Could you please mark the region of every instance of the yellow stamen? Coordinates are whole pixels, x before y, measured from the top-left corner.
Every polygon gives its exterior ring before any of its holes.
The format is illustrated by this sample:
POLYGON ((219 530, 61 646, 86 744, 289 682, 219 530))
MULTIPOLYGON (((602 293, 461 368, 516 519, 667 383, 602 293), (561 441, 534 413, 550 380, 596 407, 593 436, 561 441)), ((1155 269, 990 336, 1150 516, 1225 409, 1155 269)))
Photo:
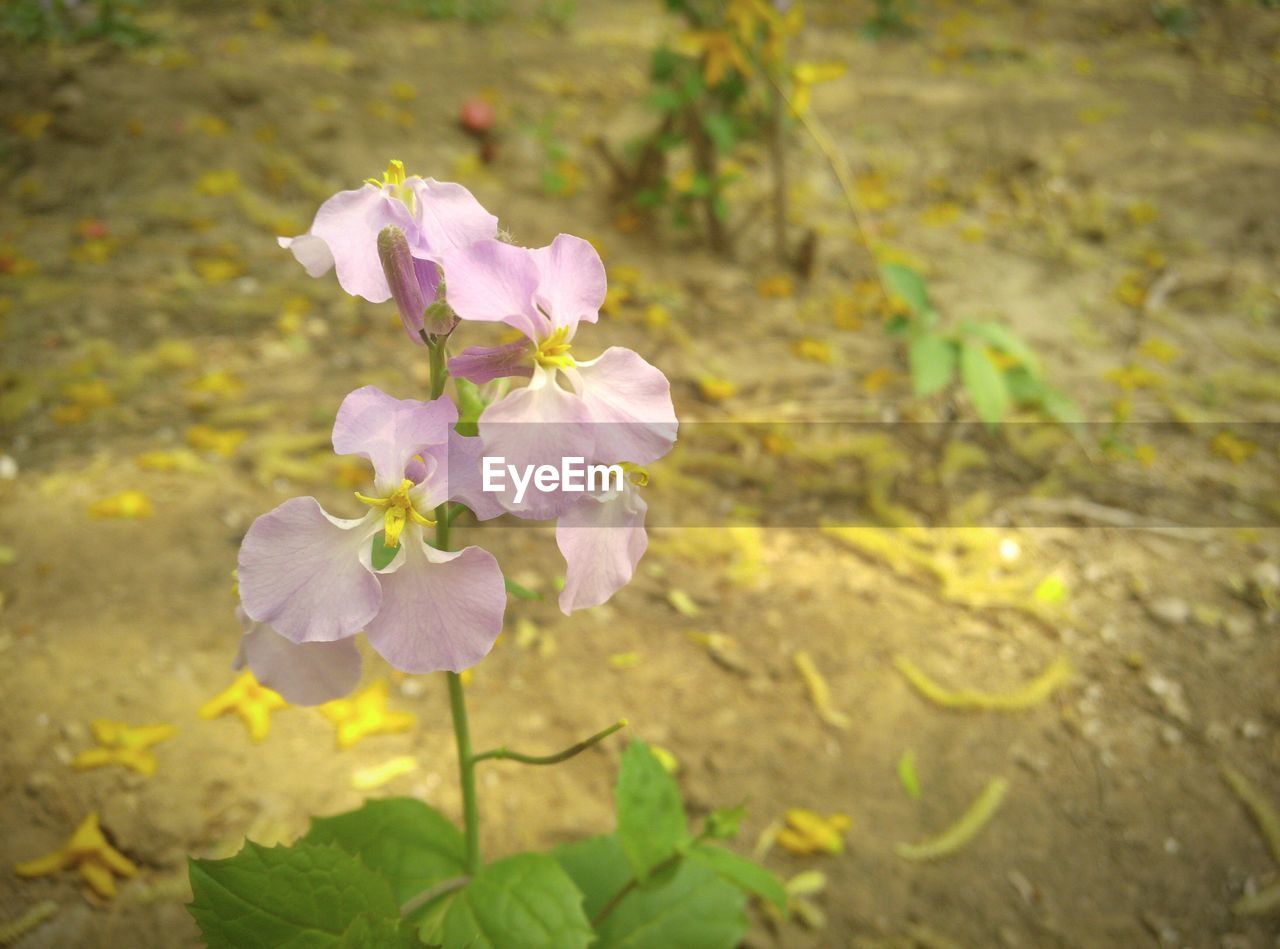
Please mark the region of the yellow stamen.
POLYGON ((649 483, 650 476, 647 468, 630 462, 622 462, 620 465, 630 482, 638 487, 646 487, 649 483))
POLYGON ((414 507, 409 495, 410 490, 416 485, 410 479, 404 479, 398 489, 386 498, 369 497, 355 491, 356 498, 368 506, 384 511, 384 546, 391 549, 398 548, 401 534, 409 520, 423 526, 434 527, 436 522, 433 518, 421 514, 414 507))
POLYGON ((388 168, 384 173, 381 180, 374 178, 366 178, 365 182, 383 189, 389 189, 392 195, 403 202, 411 211, 415 211, 416 197, 412 189, 405 186, 407 178, 403 162, 395 159, 389 161, 388 168))
POLYGON ((535 361, 544 368, 566 369, 577 365, 570 353, 571 345, 569 341, 569 327, 563 326, 558 328, 549 336, 539 343, 535 357, 535 361))

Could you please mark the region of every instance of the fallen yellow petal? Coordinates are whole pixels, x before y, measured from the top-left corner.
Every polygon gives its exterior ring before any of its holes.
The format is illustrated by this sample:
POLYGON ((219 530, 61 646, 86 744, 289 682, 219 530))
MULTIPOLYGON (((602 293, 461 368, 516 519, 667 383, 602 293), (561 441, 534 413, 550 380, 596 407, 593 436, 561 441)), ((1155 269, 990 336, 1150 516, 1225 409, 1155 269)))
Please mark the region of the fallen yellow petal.
POLYGON ((934 703, 947 708, 971 710, 1018 711, 1038 705, 1069 680, 1073 672, 1066 656, 1060 656, 1039 675, 1025 685, 1006 693, 985 693, 974 690, 951 691, 932 680, 905 657, 900 656, 894 659, 895 666, 922 695, 934 703))

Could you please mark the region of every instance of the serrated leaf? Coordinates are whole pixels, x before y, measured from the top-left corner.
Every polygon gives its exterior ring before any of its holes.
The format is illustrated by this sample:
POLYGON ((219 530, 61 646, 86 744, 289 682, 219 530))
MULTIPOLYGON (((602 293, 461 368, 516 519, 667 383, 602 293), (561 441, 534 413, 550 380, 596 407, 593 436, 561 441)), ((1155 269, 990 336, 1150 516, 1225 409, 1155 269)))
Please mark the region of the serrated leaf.
POLYGON ((943 389, 951 382, 956 370, 957 357, 955 345, 948 339, 930 334, 920 336, 912 340, 909 347, 909 361, 913 387, 917 396, 926 397, 943 389))
POLYGON ((995 425, 1003 419, 1009 403, 1009 396, 1003 374, 992 358, 985 345, 966 343, 961 345, 960 360, 961 380, 979 418, 989 425, 995 425))
POLYGON ((933 307, 928 295, 927 286, 922 276, 911 267, 898 263, 887 263, 880 266, 881 275, 890 292, 904 301, 917 317, 933 311, 933 307))
POLYGON ((444 920, 443 941, 446 946, 465 946, 474 949, 506 949, 517 946, 523 949, 584 949, 592 941, 593 931, 582 907, 583 897, 571 878, 551 856, 544 854, 520 854, 493 863, 481 869, 453 901, 444 920))
POLYGON ((588 918, 594 918, 633 878, 632 867, 615 833, 577 841, 557 848, 552 855, 576 884, 584 896, 584 911, 588 918))
POLYGON ((351 941, 363 932, 379 930, 381 923, 359 922, 366 915, 399 923, 398 906, 389 883, 364 865, 358 858, 332 846, 304 842, 291 847, 266 848, 248 841, 238 854, 225 860, 189 860, 189 872, 194 898, 188 907, 210 949, 292 949, 330 947, 353 949, 361 943, 351 941))
POLYGON ((421 801, 409 798, 388 798, 369 801, 357 810, 325 818, 313 818, 311 830, 302 840, 309 843, 334 845, 361 859, 364 864, 390 882, 397 901, 400 905, 443 880, 462 875, 465 871, 465 841, 461 832, 445 817, 421 801))
POLYGON ((744 910, 746 896, 738 887, 726 882, 703 863, 683 860, 673 875, 659 883, 638 888, 621 900, 599 924, 597 949, 626 946, 630 949, 669 949, 673 947, 696 947, 700 949, 729 949, 738 945, 749 928, 744 910))
POLYGON ((618 825, 618 838, 636 877, 643 881, 656 865, 669 858, 688 838, 686 818, 678 786, 659 760, 643 742, 635 739, 623 754, 615 796, 618 825))
POLYGON ((787 894, 782 884, 774 874, 766 868, 723 847, 704 842, 689 849, 687 857, 702 863, 724 880, 744 891, 758 896, 774 904, 785 916, 787 912, 787 894))

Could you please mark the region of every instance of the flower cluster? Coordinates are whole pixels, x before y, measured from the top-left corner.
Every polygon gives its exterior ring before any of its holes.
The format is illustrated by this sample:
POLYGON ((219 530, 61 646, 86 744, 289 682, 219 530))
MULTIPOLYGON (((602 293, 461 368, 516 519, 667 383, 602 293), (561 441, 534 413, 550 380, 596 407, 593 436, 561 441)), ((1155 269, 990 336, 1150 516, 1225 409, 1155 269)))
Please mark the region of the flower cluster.
POLYGON ((309 233, 280 240, 314 277, 333 269, 343 290, 376 303, 394 299, 409 337, 432 348, 437 368, 458 321, 505 323, 524 337, 505 346, 467 348, 447 362, 449 374, 477 385, 486 402, 473 437, 457 432, 458 407, 444 395, 428 401, 395 398, 369 385, 345 397, 332 430, 335 453, 367 458, 375 472, 372 489, 355 497, 367 510, 363 517, 344 519, 328 514, 313 497, 292 498, 252 523, 237 562, 244 634, 237 665, 248 665, 259 681, 299 704, 316 704, 350 692, 360 677, 360 656, 352 638, 362 630, 374 650, 403 672, 462 671, 486 656, 502 627, 507 592, 496 558, 478 546, 446 550, 447 525, 464 505, 481 521, 504 515, 556 522, 556 540, 567 567, 559 605, 565 613, 603 603, 630 580, 646 547, 644 487, 648 465, 667 453, 676 440, 677 422, 666 377, 632 350, 612 346, 593 359, 579 361, 573 349, 580 324, 597 322, 607 287, 603 262, 589 242, 562 233, 543 248, 523 248, 497 239, 497 222, 463 186, 406 175, 397 161, 381 179, 333 196, 320 207, 309 233), (479 473, 485 456, 519 466, 559 465, 567 459, 621 467, 627 478, 590 491, 534 490, 517 500, 509 493, 484 491, 479 473))

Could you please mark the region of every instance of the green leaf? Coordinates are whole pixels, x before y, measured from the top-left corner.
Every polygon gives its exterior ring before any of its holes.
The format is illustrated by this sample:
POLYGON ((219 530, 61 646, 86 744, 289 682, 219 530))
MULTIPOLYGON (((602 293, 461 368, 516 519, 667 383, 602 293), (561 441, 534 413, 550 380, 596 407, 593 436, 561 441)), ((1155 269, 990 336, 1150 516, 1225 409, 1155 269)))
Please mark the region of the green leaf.
POLYGON ((380 530, 372 537, 371 556, 371 563, 375 570, 381 570, 388 566, 397 554, 399 547, 391 548, 384 546, 384 531, 380 530))
POLYGON ((478 418, 487 405, 480 393, 479 387, 467 380, 455 377, 455 385, 458 397, 459 407, 459 420, 455 427, 456 431, 461 435, 473 437, 478 434, 478 418))
POLYGON ((906 302, 914 315, 921 316, 934 310, 928 295, 927 286, 922 276, 911 267, 897 263, 887 263, 880 266, 881 276, 892 295, 900 297, 906 302))
POLYGON ((687 824, 679 789, 674 779, 643 742, 636 740, 623 753, 615 797, 618 825, 618 838, 637 878, 643 881, 655 866, 670 857, 688 839, 687 824))
POLYGON ((688 857, 705 865, 724 880, 744 891, 758 896, 774 904, 786 916, 788 904, 787 894, 781 883, 773 873, 764 867, 723 847, 704 842, 696 845, 688 850, 688 857))
POLYGON ((402 904, 437 883, 465 873, 465 843, 462 833, 444 816, 421 801, 409 798, 389 798, 369 801, 357 810, 326 818, 315 818, 303 842, 319 844, 332 844, 361 859, 365 865, 391 882, 397 903, 402 904))
POLYGON ((504 583, 507 593, 518 599, 538 601, 543 599, 543 595, 536 591, 531 590, 514 581, 509 578, 504 577, 504 583))
POLYGON ((705 819, 704 830, 705 836, 714 839, 733 839, 738 835, 741 823, 746 814, 746 808, 742 805, 731 807, 720 807, 710 812, 705 819))
POLYGON ((357 857, 331 846, 303 842, 291 847, 266 848, 248 841, 239 853, 225 860, 189 860, 189 874, 195 900, 187 906, 211 949, 278 949, 282 947, 335 947, 371 949, 381 943, 361 942, 365 934, 386 931, 383 921, 390 921, 392 933, 399 922, 398 906, 389 883, 364 865, 357 857))
POLYGON ((412 931, 402 931, 399 925, 400 920, 369 914, 361 914, 345 931, 337 944, 342 949, 393 949, 400 946, 413 946, 415 938, 412 931))
POLYGON ((960 330, 979 339, 995 349, 1006 354, 1014 359, 1034 377, 1038 377, 1041 372, 1038 358, 1030 346, 1005 325, 993 322, 965 320, 961 323, 960 330))
POLYGON ((912 800, 919 800, 922 792, 916 768, 914 751, 907 749, 900 757, 897 768, 898 776, 903 789, 912 800))
POLYGON ((955 344, 941 336, 926 334, 913 339, 909 346, 909 359, 911 376, 916 396, 926 397, 944 389, 951 381, 956 371, 957 355, 955 344))
POLYGON ((722 152, 728 152, 732 150, 736 141, 736 131, 735 124, 731 116, 721 112, 709 112, 702 118, 702 125, 707 135, 715 146, 722 152))
POLYGON ((571 878, 584 896, 584 913, 593 919, 633 878, 633 871, 616 834, 606 834, 578 841, 557 848, 552 855, 571 878))
POLYGON ((583 897, 571 878, 551 856, 544 854, 518 854, 483 867, 454 900, 445 918, 443 930, 445 946, 465 946, 474 949, 520 947, 524 949, 584 949, 592 940, 592 929, 582 907, 583 897))
POLYGON ((724 881, 713 870, 699 862, 683 860, 673 875, 654 885, 640 887, 623 898, 598 925, 599 949, 624 946, 630 949, 669 949, 673 947, 696 947, 700 949, 733 949, 749 929, 744 910, 746 896, 738 887, 724 881))
POLYGON ((986 347, 966 342, 961 345, 960 361, 961 377, 965 388, 979 418, 989 425, 994 425, 1001 421, 1008 407, 1009 397, 1004 375, 996 365, 986 347))

